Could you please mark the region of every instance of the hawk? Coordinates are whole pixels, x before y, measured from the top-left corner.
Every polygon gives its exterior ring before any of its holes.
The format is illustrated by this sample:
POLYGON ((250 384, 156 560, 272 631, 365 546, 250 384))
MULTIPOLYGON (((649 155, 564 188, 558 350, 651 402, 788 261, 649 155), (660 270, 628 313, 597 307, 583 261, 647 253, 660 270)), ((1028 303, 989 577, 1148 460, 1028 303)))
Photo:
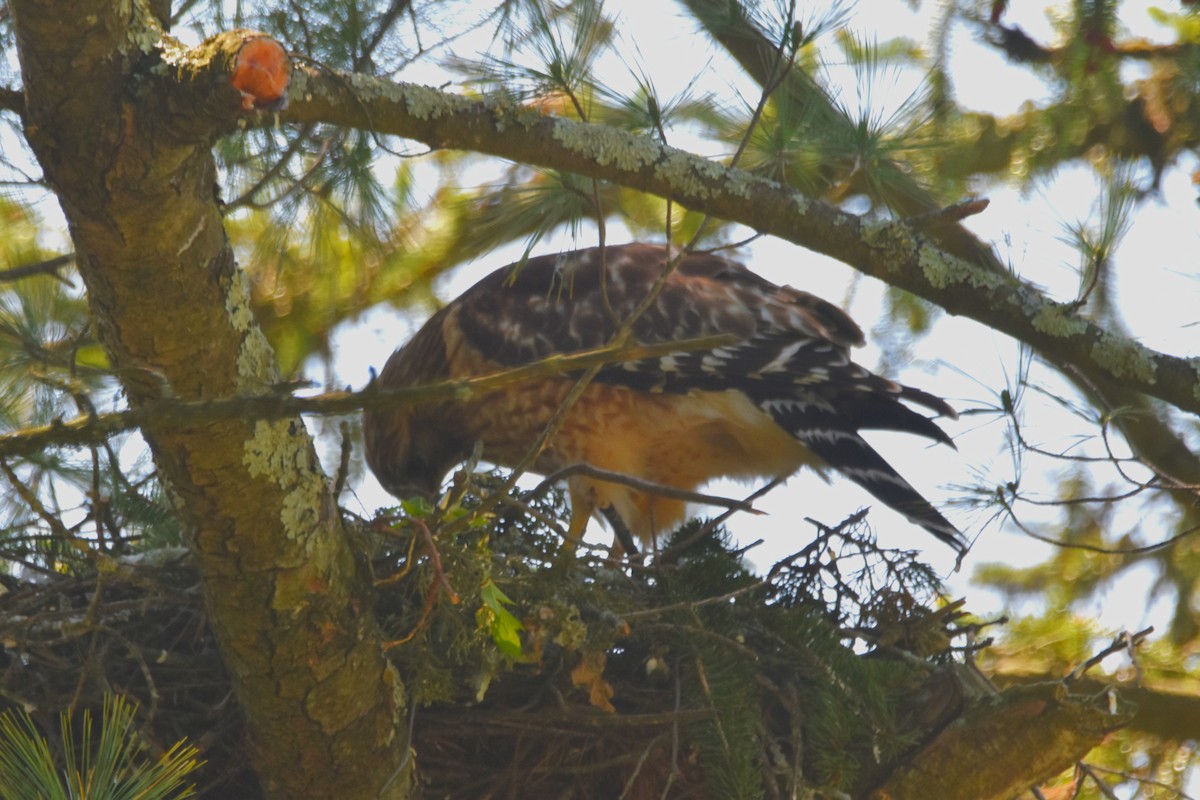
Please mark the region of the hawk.
MULTIPOLYGON (((860 430, 883 429, 913 433, 953 446, 949 436, 929 418, 904 404, 911 403, 948 418, 957 415, 941 398, 876 375, 850 360, 849 348, 865 343, 861 329, 839 308, 811 294, 769 282, 738 263, 712 254, 681 254, 662 245, 629 244, 537 257, 492 272, 432 317, 408 343, 393 353, 379 376, 379 385, 391 389, 488 374, 545 358, 606 345, 674 259, 678 261, 653 303, 632 325, 633 338, 649 345, 730 333, 736 341, 713 349, 677 353, 604 367, 574 405, 533 466, 545 475, 580 463, 688 491, 718 477, 742 479, 787 477, 803 466, 838 471, 960 553, 967 549, 964 537, 860 436, 860 430)), ((522 459, 574 384, 572 376, 554 376, 442 403, 365 412, 364 427, 367 462, 385 489, 399 498, 434 495, 448 471, 482 442, 484 460, 510 467, 522 459)), ((685 502, 580 473, 567 479, 573 517, 568 535, 578 537, 595 512, 617 517, 631 533, 647 543, 684 520, 685 502)))

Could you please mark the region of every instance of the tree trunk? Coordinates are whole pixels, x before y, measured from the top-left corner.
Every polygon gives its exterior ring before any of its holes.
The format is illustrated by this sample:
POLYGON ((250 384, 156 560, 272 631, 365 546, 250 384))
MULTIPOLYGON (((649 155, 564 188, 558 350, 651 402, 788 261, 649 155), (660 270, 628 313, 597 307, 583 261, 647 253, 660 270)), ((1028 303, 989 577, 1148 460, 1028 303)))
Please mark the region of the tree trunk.
MULTIPOLYGON (((158 21, 143 3, 88 2, 73 4, 18 0, 13 7, 25 92, 27 137, 66 214, 96 323, 111 363, 135 408, 165 394, 191 400, 264 392, 279 378, 274 356, 248 308, 247 280, 235 266, 214 191, 216 170, 210 144, 258 102, 229 85, 246 41, 264 41, 243 31, 223 35, 190 52, 165 38, 158 21)), ((299 417, 274 421, 229 420, 188 428, 144 428, 161 475, 174 494, 202 572, 207 609, 251 730, 256 766, 268 795, 279 797, 403 797, 410 790, 402 683, 385 656, 363 574, 349 549, 330 489, 299 417)))

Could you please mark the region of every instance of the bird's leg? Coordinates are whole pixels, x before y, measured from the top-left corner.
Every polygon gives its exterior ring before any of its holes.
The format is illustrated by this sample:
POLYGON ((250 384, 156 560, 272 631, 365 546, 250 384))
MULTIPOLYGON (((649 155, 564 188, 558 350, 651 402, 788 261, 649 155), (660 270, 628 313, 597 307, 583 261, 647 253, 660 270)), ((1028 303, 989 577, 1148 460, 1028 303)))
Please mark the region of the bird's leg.
POLYGON ((581 542, 591 515, 591 508, 581 509, 572 501, 571 518, 562 546, 564 552, 573 554, 581 542))
POLYGON ((552 558, 552 569, 563 574, 569 573, 576 568, 577 560, 576 553, 595 507, 594 494, 586 490, 579 491, 576 486, 569 484, 571 515, 570 522, 564 538, 559 548, 552 558))
POLYGON ((600 510, 612 528, 615 540, 611 549, 613 559, 619 558, 624 554, 633 556, 639 553, 636 542, 631 532, 623 519, 612 505, 608 505, 600 510))

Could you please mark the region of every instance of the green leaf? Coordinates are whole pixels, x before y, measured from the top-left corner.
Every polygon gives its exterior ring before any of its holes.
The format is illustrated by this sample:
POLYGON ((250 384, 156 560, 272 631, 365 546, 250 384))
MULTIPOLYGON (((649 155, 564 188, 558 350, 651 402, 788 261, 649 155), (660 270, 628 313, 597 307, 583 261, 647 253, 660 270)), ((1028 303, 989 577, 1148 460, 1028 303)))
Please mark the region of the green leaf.
POLYGON ((426 517, 433 511, 429 501, 422 497, 414 496, 401 501, 401 508, 408 516, 422 518, 426 517))
POLYGON ((487 628, 493 640, 502 653, 510 658, 519 660, 523 658, 520 633, 525 627, 505 606, 513 603, 490 578, 485 581, 480 590, 481 606, 476 614, 477 623, 481 629, 487 628))

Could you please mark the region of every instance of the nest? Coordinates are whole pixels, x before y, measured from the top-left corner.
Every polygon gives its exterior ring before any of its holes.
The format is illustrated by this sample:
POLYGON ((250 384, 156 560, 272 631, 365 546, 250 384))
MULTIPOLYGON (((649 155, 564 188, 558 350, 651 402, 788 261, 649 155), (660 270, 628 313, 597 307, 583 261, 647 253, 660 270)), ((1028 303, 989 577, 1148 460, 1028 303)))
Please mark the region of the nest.
MULTIPOLYGON (((752 574, 718 531, 683 530, 679 537, 699 540, 671 562, 630 569, 587 554, 564 566, 551 537, 505 519, 492 529, 433 540, 440 558, 415 545, 412 525, 364 526, 363 535, 379 585, 377 610, 410 698, 412 735, 419 783, 429 797, 715 797, 753 793, 784 797, 825 789, 855 792, 878 781, 918 742, 959 713, 963 702, 949 654, 948 615, 925 608, 936 581, 909 554, 880 551, 858 524, 821 530, 817 541, 763 577, 752 574), (506 643, 481 587, 502 587, 503 607, 519 625, 519 644, 506 643), (430 601, 447 582, 457 588, 461 602, 430 601)), ((203 609, 198 576, 185 550, 176 547, 121 560, 102 572, 39 579, 0 595, 0 689, 4 705, 25 707, 44 730, 55 730, 60 711, 100 707, 104 693, 119 693, 139 703, 142 737, 154 753, 186 736, 207 761, 196 782, 202 796, 252 798, 261 794, 249 761, 241 715, 203 609)))
MULTIPOLYGON (((28 712, 43 731, 57 731, 60 714, 86 708, 100 710, 105 693, 122 695, 138 704, 142 740, 156 757, 184 737, 201 750, 206 761, 199 788, 212 796, 253 797, 260 793, 243 744, 243 720, 221 657, 205 617, 198 576, 185 549, 173 547, 117 562, 102 572, 92 571, 76 576, 47 576, 20 584, 0 597, 0 710, 19 706, 28 712)), ((47 737, 54 746, 59 737, 47 737)))

